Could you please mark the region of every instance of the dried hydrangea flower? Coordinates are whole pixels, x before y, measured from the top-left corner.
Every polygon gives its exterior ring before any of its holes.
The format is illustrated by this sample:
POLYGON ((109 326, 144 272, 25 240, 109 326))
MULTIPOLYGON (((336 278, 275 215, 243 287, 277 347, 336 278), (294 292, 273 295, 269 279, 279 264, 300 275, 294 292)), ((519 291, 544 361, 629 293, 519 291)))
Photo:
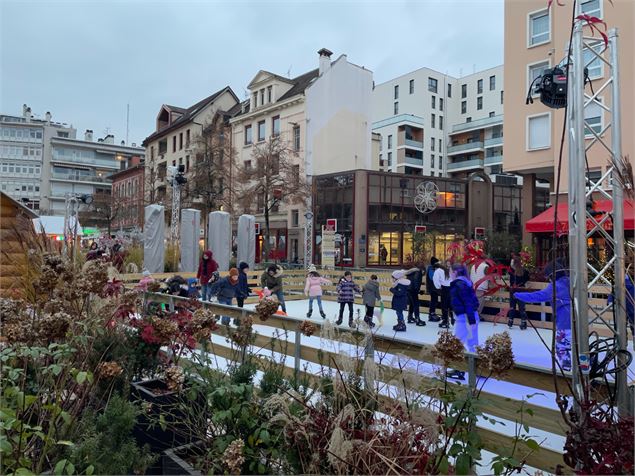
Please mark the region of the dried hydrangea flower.
POLYGON ((316 332, 317 328, 314 324, 309 321, 303 321, 299 326, 298 328, 301 333, 306 336, 309 337, 313 335, 316 332))
POLYGON ((515 362, 512 347, 511 338, 507 332, 503 332, 492 336, 486 339, 485 344, 476 348, 479 369, 483 372, 488 372, 495 376, 501 376, 505 374, 514 367, 515 362))
POLYGON ((222 458, 222 463, 227 467, 229 474, 241 474, 241 469, 245 459, 243 455, 244 443, 243 439, 236 439, 230 443, 224 452, 222 458))
POLYGON ((178 392, 182 390, 185 379, 184 373, 182 368, 178 366, 172 366, 167 368, 165 372, 165 379, 167 386, 169 390, 178 392))
POLYGON ((444 367, 448 367, 451 362, 463 361, 463 358, 465 349, 462 341, 448 331, 444 331, 440 335, 436 343, 432 352, 433 356, 441 361, 444 367))

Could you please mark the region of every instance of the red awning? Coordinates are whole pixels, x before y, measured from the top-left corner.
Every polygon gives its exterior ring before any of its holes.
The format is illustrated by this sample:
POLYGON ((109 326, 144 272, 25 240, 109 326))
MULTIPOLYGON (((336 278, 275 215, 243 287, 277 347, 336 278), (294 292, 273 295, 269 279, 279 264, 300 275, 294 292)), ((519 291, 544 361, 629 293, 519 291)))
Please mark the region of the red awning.
MULTIPOLYGON (((552 233, 554 226, 554 207, 551 207, 543 212, 527 221, 525 225, 525 231, 533 233, 552 233)), ((635 230, 635 208, 633 200, 624 200, 624 230, 635 230)), ((568 208, 568 202, 558 203, 558 222, 557 229, 558 233, 563 234, 568 232, 568 221, 569 217, 568 208)), ((594 209, 598 212, 612 212, 612 200, 598 200, 594 202, 594 209)), ((612 229, 612 223, 609 218, 604 224, 605 228, 612 229)), ((598 216, 596 220, 600 221, 602 217, 598 216)))

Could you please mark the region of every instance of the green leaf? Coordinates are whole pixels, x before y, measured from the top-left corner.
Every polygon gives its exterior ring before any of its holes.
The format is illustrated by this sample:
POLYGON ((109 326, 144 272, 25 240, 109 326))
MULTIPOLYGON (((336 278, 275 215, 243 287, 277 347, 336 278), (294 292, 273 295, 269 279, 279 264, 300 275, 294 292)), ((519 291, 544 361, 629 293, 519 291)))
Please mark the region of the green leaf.
POLYGON ((66 474, 69 476, 74 474, 75 472, 75 468, 73 464, 69 462, 66 468, 66 474))
POLYGON ((94 472, 95 469, 93 465, 89 465, 86 469, 86 475, 88 476, 92 476, 94 472))
POLYGON ((529 427, 528 424, 523 424, 523 428, 526 433, 530 432, 529 431, 529 427))
POLYGON ((167 422, 166 424, 165 418, 163 414, 162 413, 159 417, 159 423, 162 430, 165 431, 167 427, 167 422))
POLYGON ((74 444, 72 441, 66 440, 60 440, 55 443, 59 445, 70 446, 74 446, 74 444))
POLYGON ((443 456, 439 464, 439 473, 442 474, 448 474, 449 470, 449 462, 447 456, 443 456))
POLYGON ((258 474, 265 474, 266 472, 266 467, 261 463, 259 463, 258 466, 258 474))
POLYGON ((270 436, 269 432, 265 429, 261 430, 259 438, 261 439, 264 444, 268 444, 270 441, 270 436))
POLYGON ((538 451, 540 448, 539 444, 533 439, 529 439, 525 441, 525 443, 528 447, 530 449, 534 451, 538 451))
POLYGON ((87 372, 83 371, 77 373, 76 379, 77 383, 81 385, 86 381, 87 377, 87 372))
POLYGON ((18 476, 19 475, 24 475, 24 476, 28 475, 32 475, 35 474, 28 469, 23 467, 19 468, 14 472, 14 475, 18 476))
POLYGON ((462 446, 458 443, 453 443, 449 450, 447 454, 450 456, 456 456, 461 452, 462 448, 462 446))
POLYGON ((58 476, 63 474, 63 471, 68 462, 66 461, 68 460, 65 459, 61 460, 55 465, 54 470, 55 475, 59 475, 58 476))
POLYGON ((4 435, 0 435, 0 453, 11 453, 12 451, 12 446, 4 435))
POLYGON ((468 454, 462 453, 457 456, 455 466, 456 474, 462 475, 466 475, 470 473, 470 469, 471 459, 468 454))
POLYGON ((533 409, 529 408, 528 408, 525 410, 528 415, 533 416, 534 416, 534 412, 533 409))
POLYGON ((60 414, 60 415, 64 421, 67 425, 71 423, 71 417, 69 413, 65 411, 61 411, 60 414))
POLYGON ((497 476, 503 473, 504 469, 504 465, 502 462, 498 461, 498 462, 493 463, 491 468, 495 472, 493 473, 497 476))

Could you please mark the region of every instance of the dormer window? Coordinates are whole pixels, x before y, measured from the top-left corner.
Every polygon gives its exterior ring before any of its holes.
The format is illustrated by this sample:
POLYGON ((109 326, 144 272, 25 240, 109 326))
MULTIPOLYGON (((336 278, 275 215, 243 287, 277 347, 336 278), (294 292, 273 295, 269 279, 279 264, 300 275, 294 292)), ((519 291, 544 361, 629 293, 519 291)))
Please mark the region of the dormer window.
POLYGON ((272 86, 268 86, 267 91, 267 102, 270 103, 272 102, 272 86))
POLYGON ((261 106, 264 105, 265 101, 265 89, 261 89, 260 92, 260 100, 261 106))
POLYGON ((258 94, 256 91, 253 95, 253 106, 255 109, 258 105, 258 94))

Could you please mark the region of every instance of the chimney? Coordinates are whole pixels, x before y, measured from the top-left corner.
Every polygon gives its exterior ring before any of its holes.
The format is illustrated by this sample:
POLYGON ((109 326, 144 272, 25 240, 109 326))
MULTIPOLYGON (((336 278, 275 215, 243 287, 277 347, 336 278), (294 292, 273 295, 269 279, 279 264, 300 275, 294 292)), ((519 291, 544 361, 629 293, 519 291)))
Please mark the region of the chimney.
POLYGON ((133 142, 132 145, 132 147, 137 147, 137 144, 133 142))
POLYGON ((114 144, 114 135, 110 134, 106 135, 103 141, 104 143, 109 144, 114 144))
POLYGON ((31 108, 29 107, 27 107, 24 113, 24 117, 26 120, 26 122, 30 122, 32 117, 31 108))
POLYGON ((50 123, 51 121, 52 115, 48 110, 45 115, 45 119, 47 123, 50 123))
POLYGON ((92 142, 93 140, 93 131, 88 129, 85 131, 84 140, 87 141, 92 142))
POLYGON ((331 65, 331 61, 330 58, 333 53, 329 49, 323 48, 318 51, 319 57, 319 74, 320 76, 329 70, 331 65))
POLYGON ((27 104, 23 104, 23 117, 26 117, 28 107, 27 104))
POLYGON ((120 144, 121 146, 125 146, 125 142, 123 139, 120 144))

